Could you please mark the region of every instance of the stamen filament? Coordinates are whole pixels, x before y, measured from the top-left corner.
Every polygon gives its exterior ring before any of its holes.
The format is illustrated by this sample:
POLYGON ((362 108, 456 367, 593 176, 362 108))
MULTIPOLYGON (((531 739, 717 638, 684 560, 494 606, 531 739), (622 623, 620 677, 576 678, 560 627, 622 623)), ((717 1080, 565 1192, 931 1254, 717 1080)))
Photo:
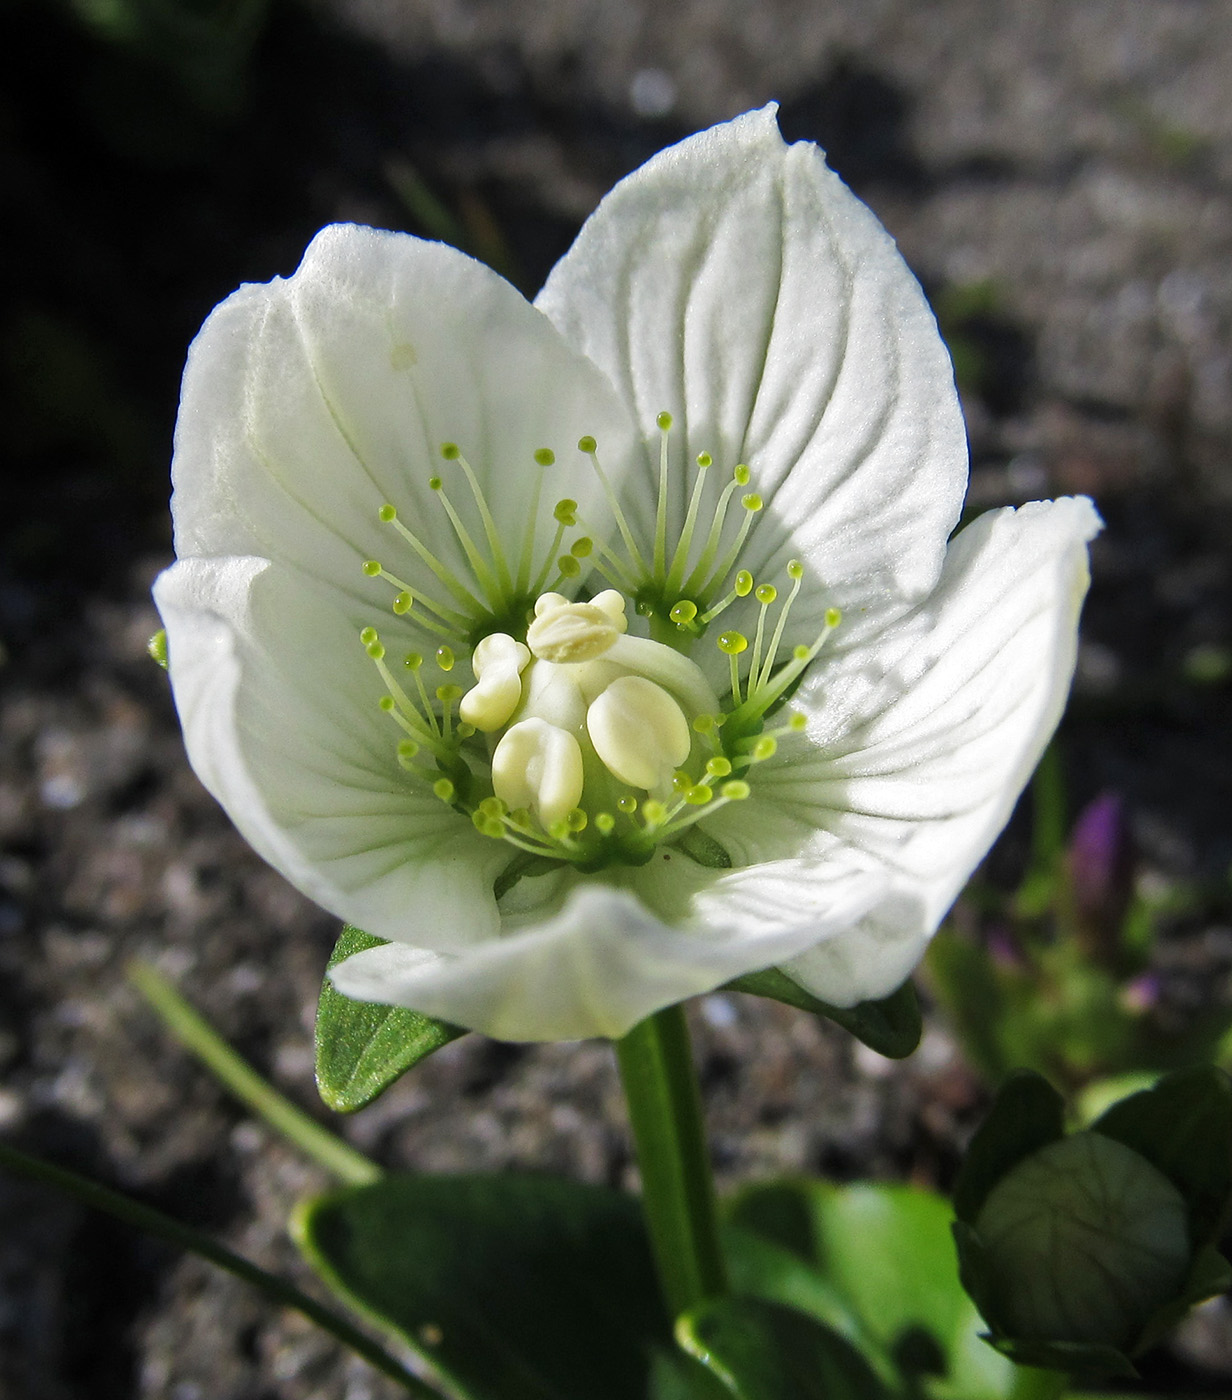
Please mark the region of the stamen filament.
POLYGON ((457 580, 455 576, 398 518, 392 505, 385 504, 378 514, 382 522, 391 524, 402 537, 415 551, 424 563, 453 595, 475 615, 482 615, 486 610, 482 601, 457 580))
POLYGON ((753 523, 754 517, 762 508, 763 504, 760 496, 749 494, 741 499, 745 512, 735 539, 719 565, 715 567, 710 579, 703 588, 708 589, 716 584, 728 574, 738 559, 753 523))
POLYGON ((598 537, 596 533, 582 517, 577 516, 577 525, 594 541, 595 567, 599 569, 605 578, 619 589, 631 593, 636 591, 637 581, 625 566, 618 555, 598 537))
POLYGON ((432 477, 429 484, 438 496, 469 563, 474 577, 487 596, 488 604, 496 610, 507 600, 494 573, 487 564, 446 493, 443 483, 439 477, 432 477))
POLYGON ((657 417, 656 422, 660 432, 660 454, 654 549, 654 577, 662 578, 666 565, 666 535, 669 467, 668 456, 668 439, 672 423, 671 414, 662 411, 657 417))
POLYGON ((698 475, 690 500, 683 527, 673 555, 669 571, 664 586, 664 592, 669 594, 679 589, 688 560, 688 555, 706 481, 706 469, 713 463, 709 453, 701 453, 697 459, 698 475))
POLYGON ((379 578, 401 591, 394 601, 393 610, 400 616, 408 612, 413 604, 417 604, 435 614, 439 620, 416 617, 417 623, 444 636, 456 636, 459 630, 466 630, 470 621, 462 614, 443 608, 417 589, 389 571, 375 561, 365 561, 364 572, 366 576, 379 578), (402 595, 408 600, 404 606, 398 607, 402 595), (374 564, 378 565, 375 570, 370 567, 374 564))
POLYGON ((567 518, 562 518, 562 507, 566 502, 559 502, 553 515, 557 522, 557 527, 543 565, 529 591, 531 595, 536 597, 544 591, 544 585, 557 558, 557 553, 563 542, 565 531, 576 524, 576 513, 569 512, 567 518))
POLYGON ((510 600, 513 589, 512 580, 496 524, 472 467, 460 451, 454 459, 465 474, 481 519, 500 587, 500 599, 492 599, 493 604, 510 600))
POLYGON ((404 659, 404 667, 411 671, 428 720, 434 733, 439 735, 441 732, 420 671, 422 664, 422 657, 415 653, 409 653, 404 659))
POLYGON ((601 483, 610 508, 635 569, 646 575, 650 572, 634 538, 608 478, 599 461, 595 440, 588 436, 579 440, 578 449, 589 457, 601 483))
POLYGON ((701 616, 699 620, 703 625, 707 624, 738 599, 745 597, 753 590, 753 576, 746 570, 741 570, 736 575, 732 589, 717 603, 701 616))
MULTIPOLYGON (((541 468, 534 476, 526 528, 516 576, 516 593, 524 595, 528 588, 534 555, 534 545, 544 472, 541 468)), ((555 553, 554 549, 549 554, 549 560, 555 553)))
POLYGON ((758 683, 758 675, 761 664, 765 619, 769 608, 777 598, 777 591, 772 584, 764 584, 757 587, 755 595, 759 608, 750 665, 746 681, 746 697, 751 698, 755 694, 758 683))
POLYGON ((698 596, 702 591, 702 580, 708 580, 707 588, 726 575, 727 569, 715 573, 711 573, 711 567, 720 547, 728 507, 732 496, 739 487, 748 484, 750 477, 747 467, 742 464, 735 469, 732 479, 724 488, 717 502, 706 542, 697 564, 684 583, 683 592, 691 596, 698 596))
POLYGON ((794 582, 791 591, 783 605, 765 657, 764 664, 756 683, 759 690, 768 683, 781 642, 789 611, 799 593, 803 576, 803 567, 798 560, 790 560, 787 566, 787 572, 794 582))

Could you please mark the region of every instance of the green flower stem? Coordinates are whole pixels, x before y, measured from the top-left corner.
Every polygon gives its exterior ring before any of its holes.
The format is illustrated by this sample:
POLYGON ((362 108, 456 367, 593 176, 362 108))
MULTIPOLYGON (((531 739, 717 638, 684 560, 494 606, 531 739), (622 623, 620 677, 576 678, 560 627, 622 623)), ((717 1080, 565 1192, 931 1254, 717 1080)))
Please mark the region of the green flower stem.
POLYGON ((378 1180, 383 1173, 377 1165, 322 1126, 279 1093, 235 1052, 174 988, 151 965, 135 960, 128 967, 128 977, 180 1042, 204 1063, 220 1082, 255 1113, 338 1180, 347 1185, 366 1185, 378 1180))
POLYGON ((666 1302, 674 1318, 706 1299, 727 1293, 726 1272, 718 1237, 716 1203, 705 1138, 700 1097, 683 1007, 668 1007, 636 1026, 615 1045, 643 1182, 643 1201, 652 1247, 666 1302))
POLYGON ((18 1177, 50 1186, 91 1208, 96 1209, 161 1240, 194 1253, 253 1286, 276 1303, 297 1310, 383 1374, 393 1379, 418 1400, 443 1400, 439 1392, 414 1375, 382 1347, 343 1318, 285 1280, 262 1269, 206 1235, 165 1214, 79 1175, 0 1143, 0 1167, 18 1177))

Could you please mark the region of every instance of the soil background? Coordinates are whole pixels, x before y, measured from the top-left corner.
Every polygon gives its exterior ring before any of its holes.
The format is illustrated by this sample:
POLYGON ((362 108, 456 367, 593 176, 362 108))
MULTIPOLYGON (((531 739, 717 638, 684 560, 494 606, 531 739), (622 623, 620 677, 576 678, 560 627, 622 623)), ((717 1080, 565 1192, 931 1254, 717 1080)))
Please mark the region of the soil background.
MULTIPOLYGON (((1218 890, 1169 931, 1165 954, 1194 1005, 1228 1000, 1232 942, 1227 876, 1232 855, 1232 276, 1232 6, 1224 0, 761 0, 157 0, 8 0, 0 9, 0 451, 0 1131, 9 1141, 133 1193, 313 1287, 283 1232, 288 1208, 325 1178, 238 1109, 165 1033, 124 979, 129 958, 150 958, 287 1094, 326 1121, 312 1084, 312 1011, 336 927, 251 854, 186 766, 164 675, 144 655, 157 624, 147 587, 170 556, 166 481, 179 375, 188 342, 211 307, 240 283, 290 273, 315 229, 339 218, 455 238, 533 293, 604 191, 666 143, 774 98, 786 137, 813 139, 887 224, 932 298, 957 359, 971 436, 973 507, 1088 491, 1103 512, 1074 700, 1061 739, 1070 814, 1101 792, 1119 793, 1130 819, 1138 878, 1218 890)), ((0 1398, 18 1400, 372 1400, 396 1393, 293 1315, 270 1307, 237 1282, 35 1188, 0 1179, 0 1398)), ((936 1016, 910 1061, 884 1062, 833 1027, 774 1004, 717 994, 695 1007, 698 1051, 721 1183, 797 1170, 947 1185, 987 1095, 936 1016)), ((599 1042, 528 1049, 469 1036, 447 1047, 339 1130, 388 1166, 425 1171, 536 1169, 629 1186, 636 1181, 610 1049, 599 1042)), ((1232 1385, 1232 1321, 1223 1300, 1207 1306, 1147 1367, 1150 1389, 1227 1394, 1232 1385)), ((1023 859, 1021 816, 991 858, 992 879, 1012 880, 1023 859)))

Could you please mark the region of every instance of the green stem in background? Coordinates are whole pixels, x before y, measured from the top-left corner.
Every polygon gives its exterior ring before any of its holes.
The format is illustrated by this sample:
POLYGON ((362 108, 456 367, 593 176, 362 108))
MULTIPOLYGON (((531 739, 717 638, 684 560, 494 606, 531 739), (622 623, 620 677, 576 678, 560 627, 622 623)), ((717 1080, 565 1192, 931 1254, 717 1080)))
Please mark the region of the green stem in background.
POLYGON ((20 1178, 51 1186, 92 1209, 96 1209, 161 1240, 194 1253, 253 1286, 274 1302, 297 1310, 383 1374, 388 1375, 418 1400, 443 1400, 439 1392, 415 1376, 375 1341, 284 1279, 267 1272, 192 1227, 87 1178, 0 1143, 0 1167, 20 1178))
POLYGON ((652 1248, 666 1302, 674 1318, 704 1300, 727 1293, 725 1268, 718 1237, 716 1205, 703 1124, 700 1096, 683 1008, 677 1004, 641 1022, 615 1045, 643 1184, 643 1202, 652 1248))
POLYGON ((1069 1390, 1069 1378, 1065 1373, 1052 1370, 1016 1365, 1008 1400, 1060 1400, 1069 1390))
POLYGON ((151 965, 135 960, 128 966, 129 979, 180 1042, 199 1058, 224 1086, 278 1132, 342 1183, 349 1185, 366 1185, 378 1180, 383 1173, 376 1164, 321 1125, 280 1094, 239 1056, 173 987, 151 965))

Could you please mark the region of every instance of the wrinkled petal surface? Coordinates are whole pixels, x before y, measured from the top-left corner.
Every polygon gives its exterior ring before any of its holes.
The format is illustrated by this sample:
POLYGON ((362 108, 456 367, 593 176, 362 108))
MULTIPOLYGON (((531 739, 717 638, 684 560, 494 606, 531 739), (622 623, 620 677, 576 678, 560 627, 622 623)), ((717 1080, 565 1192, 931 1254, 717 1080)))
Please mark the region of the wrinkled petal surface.
MULTIPOLYGON (((378 558, 437 596, 444 590, 376 514, 387 500, 453 570, 465 571, 465 561, 428 479, 439 473, 452 495, 465 503, 468 488, 459 468, 440 459, 441 443, 457 443, 483 485, 499 534, 515 555, 521 542, 535 449, 548 447, 564 460, 577 460, 576 442, 583 433, 602 434, 617 468, 633 450, 629 419, 605 378, 508 284, 482 265, 443 245, 351 225, 335 225, 317 234, 293 278, 243 287, 214 311, 191 347, 184 379, 173 470, 177 556, 251 555, 286 563, 372 607, 388 601, 359 572, 363 559, 378 558)), ((553 486, 604 518, 593 476, 579 470, 568 475, 568 492, 549 480, 539 537, 546 548, 553 486)))
POLYGON ((327 588, 262 559, 182 560, 161 576, 154 592, 167 629, 169 670, 189 754, 198 774, 255 849, 305 893, 345 921, 385 938, 417 940, 448 948, 495 936, 500 929, 491 881, 510 858, 508 849, 485 839, 432 795, 431 788, 402 777, 392 759, 390 721, 376 706, 382 688, 358 641, 358 627, 327 588))
MULTIPOLYGON (((405 1006, 509 1040, 557 1040, 598 1036, 619 1037, 656 1010, 712 989, 735 976, 779 962, 850 925, 872 903, 880 886, 877 877, 851 867, 835 874, 822 907, 807 926, 798 919, 750 931, 734 916, 716 923, 699 920, 668 924, 647 907, 660 875, 642 879, 639 893, 596 883, 575 883, 557 913, 536 925, 450 956, 389 944, 352 956, 330 972, 335 985, 347 995, 405 1006)), ((668 852, 670 902, 678 908, 689 885, 709 883, 714 873, 678 869, 691 863, 677 852, 668 852)))
POLYGON ((1078 612, 1088 583, 1087 542, 1100 528, 1099 517, 1086 499, 1068 499, 987 513, 954 538, 936 592, 865 645, 836 655, 812 672, 794 703, 809 716, 808 752, 787 745, 758 772, 754 800, 716 814, 710 828, 741 864, 773 861, 789 845, 802 846, 801 864, 810 860, 809 849, 833 838, 883 864, 892 882, 885 903, 844 934, 794 963, 788 970, 817 995, 839 1006, 886 994, 906 977, 938 923, 1007 819, 1060 717, 1073 673, 1078 612))
MULTIPOLYGON (((550 277, 536 304, 611 377, 639 424, 649 425, 663 408, 676 415, 672 443, 687 461, 708 450, 722 471, 747 461, 767 506, 740 561, 759 576, 779 571, 792 553, 808 560, 811 578, 822 584, 801 601, 801 623, 832 605, 849 611, 848 636, 927 593, 936 581, 967 483, 966 441, 949 359, 921 291, 883 227, 827 167, 815 145, 783 143, 770 107, 699 134, 656 156, 607 195, 550 277)), ((643 539, 653 528, 654 497, 644 493, 626 505, 639 516, 643 539)), ((684 514, 688 486, 681 472, 674 507, 678 521, 684 514)))

